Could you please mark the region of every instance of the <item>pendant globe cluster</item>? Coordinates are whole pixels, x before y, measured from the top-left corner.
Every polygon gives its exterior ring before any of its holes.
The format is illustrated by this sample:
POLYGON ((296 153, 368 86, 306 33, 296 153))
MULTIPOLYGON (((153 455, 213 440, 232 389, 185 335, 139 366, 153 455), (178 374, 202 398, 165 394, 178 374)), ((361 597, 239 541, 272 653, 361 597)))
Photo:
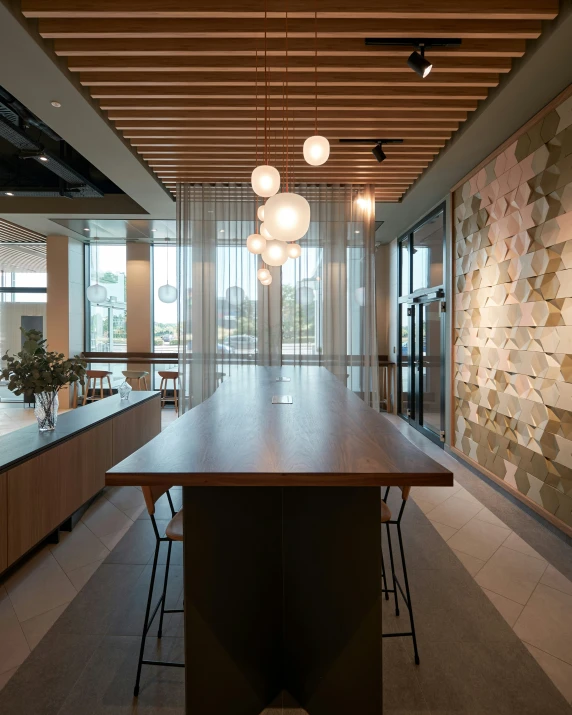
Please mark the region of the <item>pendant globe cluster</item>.
MULTIPOLYGON (((269 267, 278 267, 283 265, 290 259, 295 259, 301 256, 301 247, 297 242, 308 232, 311 216, 310 205, 304 197, 289 190, 289 182, 288 157, 289 153, 288 130, 288 13, 286 5, 286 40, 285 135, 286 173, 285 190, 281 191, 281 179, 279 170, 268 163, 268 140, 267 113, 268 97, 266 91, 264 128, 265 140, 265 162, 254 169, 251 176, 251 184, 255 195, 267 201, 257 208, 256 216, 260 223, 257 232, 248 236, 246 243, 248 249, 252 254, 260 255, 265 265, 257 271, 258 280, 264 285, 271 285, 272 277, 269 267)), ((328 140, 317 133, 317 9, 315 13, 316 93, 316 133, 305 141, 303 147, 303 157, 310 166, 319 166, 325 163, 329 157, 330 147, 328 140)), ((267 13, 265 4, 265 30, 264 71, 266 88, 268 87, 267 76, 266 29, 267 13)))

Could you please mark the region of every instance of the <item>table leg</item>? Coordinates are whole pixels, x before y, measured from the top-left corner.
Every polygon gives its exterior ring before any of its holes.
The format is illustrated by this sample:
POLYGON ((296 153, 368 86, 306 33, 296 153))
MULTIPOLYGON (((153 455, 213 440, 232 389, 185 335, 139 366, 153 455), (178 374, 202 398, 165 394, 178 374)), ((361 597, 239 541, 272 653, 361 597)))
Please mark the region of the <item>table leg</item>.
POLYGON ((283 689, 289 692, 310 715, 381 715, 381 596, 380 497, 379 488, 198 488, 184 488, 186 688, 186 712, 195 715, 258 715, 283 689))

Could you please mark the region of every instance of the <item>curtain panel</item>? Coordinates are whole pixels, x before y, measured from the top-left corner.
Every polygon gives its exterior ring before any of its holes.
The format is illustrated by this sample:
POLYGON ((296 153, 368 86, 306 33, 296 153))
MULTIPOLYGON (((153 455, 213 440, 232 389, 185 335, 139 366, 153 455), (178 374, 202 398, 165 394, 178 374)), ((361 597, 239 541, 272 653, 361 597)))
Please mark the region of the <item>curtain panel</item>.
POLYGON ((260 257, 250 254, 246 248, 246 237, 257 230, 256 210, 261 202, 254 197, 250 185, 200 185, 180 184, 177 189, 177 231, 179 275, 180 363, 181 406, 183 412, 207 399, 236 366, 247 363, 265 365, 323 365, 374 408, 379 408, 375 303, 375 208, 373 186, 297 185, 294 190, 306 197, 311 206, 312 218, 308 234, 299 242, 302 249, 301 257, 271 270, 273 281, 267 288, 258 282, 255 271, 263 265, 260 257))

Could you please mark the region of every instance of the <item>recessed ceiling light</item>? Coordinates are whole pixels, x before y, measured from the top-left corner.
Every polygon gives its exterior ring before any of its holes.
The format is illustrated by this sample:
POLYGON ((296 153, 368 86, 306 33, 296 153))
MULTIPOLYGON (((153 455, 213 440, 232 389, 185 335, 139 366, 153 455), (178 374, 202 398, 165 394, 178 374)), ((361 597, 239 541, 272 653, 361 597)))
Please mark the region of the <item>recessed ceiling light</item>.
POLYGON ((355 234, 359 234, 361 232, 359 230, 355 230, 355 234))
POLYGON ((88 232, 91 230, 89 228, 84 228, 83 230, 88 232))
POLYGON ((225 232, 224 229, 220 229, 219 233, 224 233, 225 232))
POLYGON ((10 196, 14 196, 13 192, 5 192, 5 195, 10 196))
POLYGON ((59 101, 53 100, 52 102, 51 100, 51 105, 56 108, 61 108, 62 105, 61 104, 59 101))
POLYGON ((158 230, 156 229, 151 229, 152 232, 156 232, 158 230))
POLYGON ((49 160, 47 156, 42 155, 40 156, 39 157, 40 161, 47 162, 49 160))

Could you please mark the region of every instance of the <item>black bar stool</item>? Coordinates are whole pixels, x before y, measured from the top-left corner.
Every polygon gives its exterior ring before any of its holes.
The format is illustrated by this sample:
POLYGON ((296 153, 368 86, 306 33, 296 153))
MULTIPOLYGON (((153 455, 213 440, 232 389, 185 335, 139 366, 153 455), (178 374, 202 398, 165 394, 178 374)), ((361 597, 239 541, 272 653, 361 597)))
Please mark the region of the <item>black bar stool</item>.
POLYGON ((390 489, 388 486, 381 502, 381 523, 386 525, 391 575, 392 588, 388 588, 384 562, 382 553, 382 590, 386 600, 389 600, 389 594, 393 592, 395 603, 395 614, 399 617, 399 609, 398 592, 400 593, 409 611, 410 631, 404 632, 383 634, 383 637, 412 637, 414 651, 415 663, 419 665, 419 658, 409 584, 408 580, 402 536, 401 529, 401 520, 407 500, 410 494, 411 487, 400 487, 402 494, 402 501, 397 520, 392 519, 392 514, 387 502, 390 489), (394 560, 391 537, 390 525, 396 526, 400 553, 403 571, 404 590, 399 580, 395 574, 394 560))
POLYGON ((144 652, 147 635, 155 617, 159 613, 159 625, 157 637, 161 639, 164 613, 183 613, 184 609, 165 609, 172 545, 173 541, 183 541, 183 509, 176 513, 168 487, 148 487, 143 486, 142 490, 155 535, 156 543, 149 592, 146 609, 134 691, 134 696, 138 697, 142 665, 156 665, 176 667, 184 667, 184 663, 149 660, 144 659, 144 652), (163 591, 151 614, 151 607, 160 547, 163 542, 168 544, 163 591), (172 515, 172 518, 165 530, 165 536, 160 536, 155 519, 155 502, 166 493, 172 515))

